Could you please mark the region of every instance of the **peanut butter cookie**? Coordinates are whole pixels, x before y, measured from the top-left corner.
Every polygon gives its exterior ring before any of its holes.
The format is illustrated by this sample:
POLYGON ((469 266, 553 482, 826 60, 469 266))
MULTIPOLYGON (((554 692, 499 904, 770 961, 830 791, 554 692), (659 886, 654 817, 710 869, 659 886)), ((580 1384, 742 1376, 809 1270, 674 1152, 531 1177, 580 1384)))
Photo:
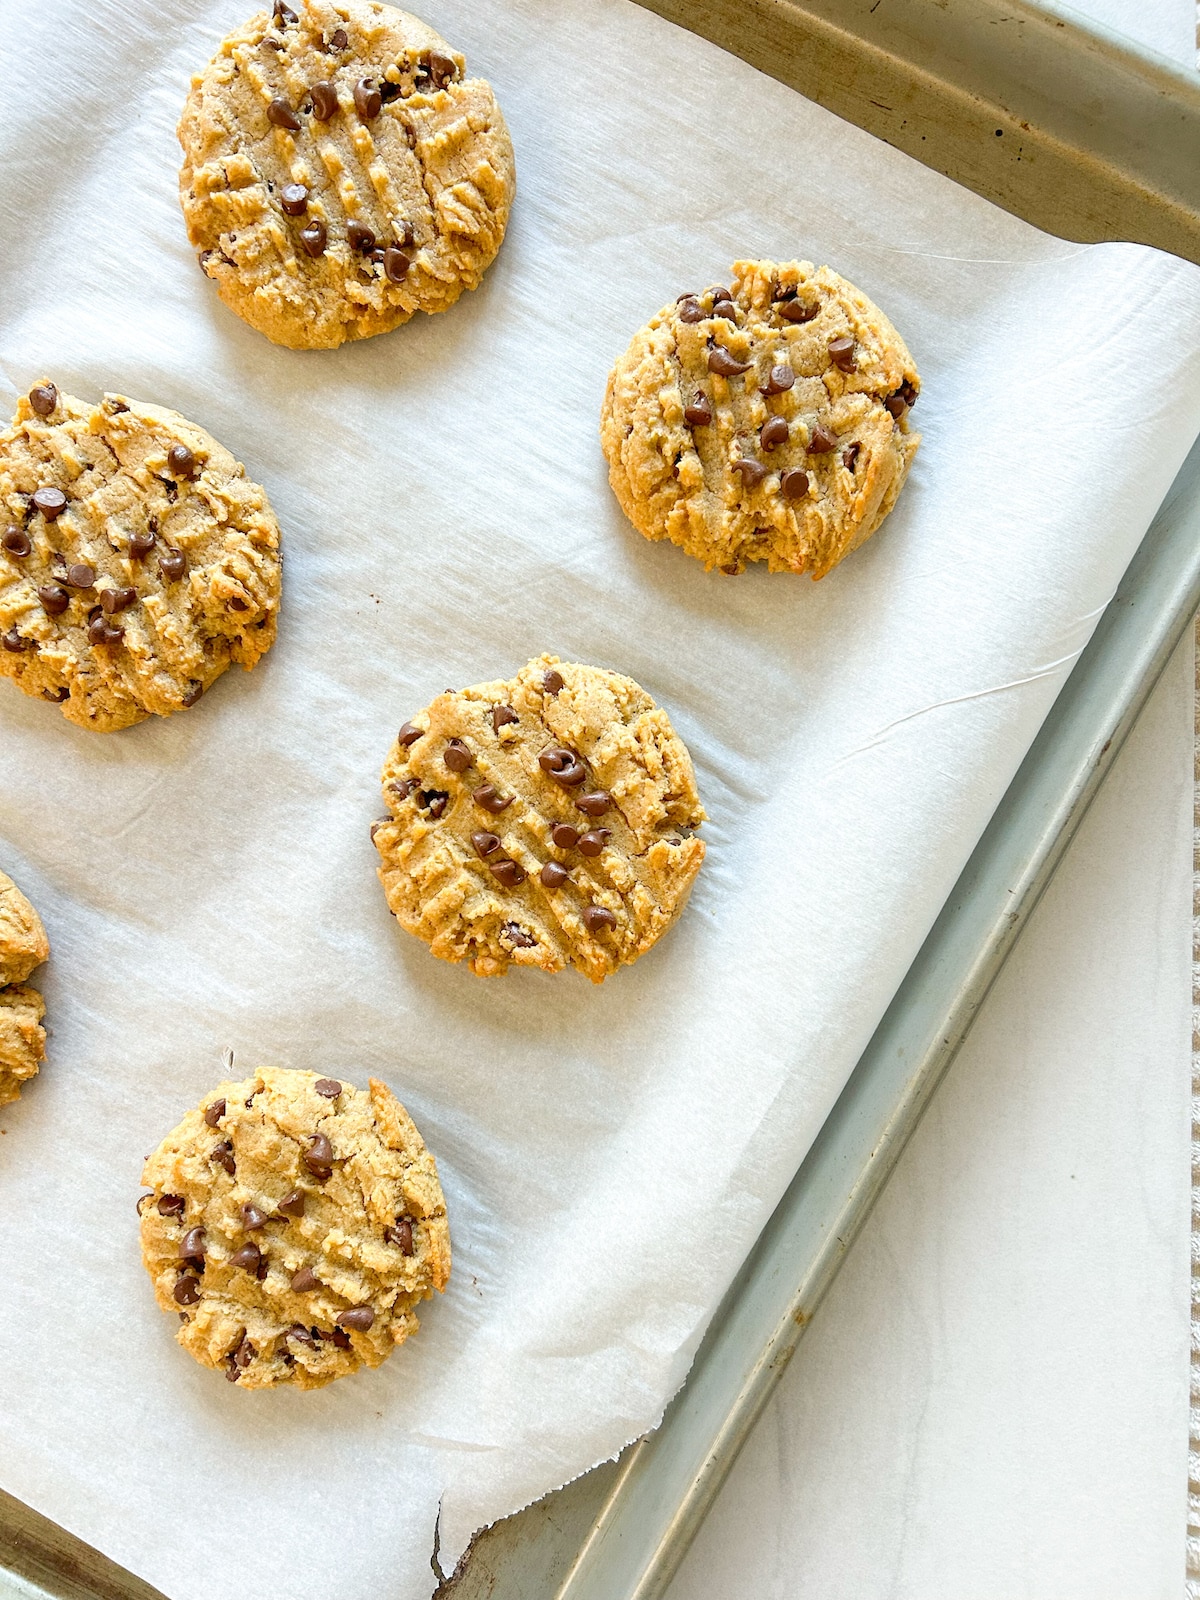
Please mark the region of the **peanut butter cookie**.
POLYGON ((610 376, 602 411, 601 438, 613 488, 627 517, 649 540, 669 539, 710 568, 737 575, 752 561, 819 579, 875 532, 894 505, 920 441, 906 420, 921 386, 908 349, 887 318, 863 293, 827 267, 742 261, 734 264, 732 284, 682 296, 640 330, 610 376))
POLYGON ((49 956, 49 943, 37 912, 8 876, 0 871, 0 1106, 18 1099, 22 1085, 37 1073, 45 1052, 45 1031, 40 1025, 45 1009, 41 994, 23 981, 49 956))
POLYGON ((179 190, 190 239, 224 303, 272 341, 293 348, 328 348, 390 330, 420 311, 441 312, 478 284, 502 242, 516 185, 511 140, 489 83, 466 75, 464 57, 415 16, 369 0, 276 0, 273 13, 262 11, 224 41, 217 56, 194 82, 177 131, 184 155, 179 190))
POLYGON ((176 1339, 199 1363, 224 1370, 229 1380, 251 1389, 286 1384, 313 1389, 365 1366, 375 1367, 419 1327, 415 1306, 444 1288, 450 1273, 449 1233, 436 1165, 407 1113, 384 1083, 371 1079, 369 1091, 309 1072, 263 1068, 245 1080, 224 1082, 166 1138, 144 1165, 143 1182, 153 1191, 139 1200, 143 1257, 161 1308, 179 1317, 176 1339))
POLYGON ((0 671, 26 693, 58 704, 70 722, 106 732, 190 707, 234 663, 250 670, 274 643, 281 579, 278 526, 264 491, 218 441, 173 411, 109 394, 94 408, 41 381, 20 401, 13 425, 0 435, 0 671))
POLYGON ((556 972, 572 965, 596 983, 649 950, 679 915, 706 849, 692 832, 704 819, 690 756, 665 714, 633 680, 597 667, 566 663, 548 654, 532 661, 510 681, 492 682, 441 695, 402 727, 383 769, 383 795, 391 816, 371 828, 388 905, 400 923, 446 961, 465 961, 478 976, 503 975, 512 964, 556 972))

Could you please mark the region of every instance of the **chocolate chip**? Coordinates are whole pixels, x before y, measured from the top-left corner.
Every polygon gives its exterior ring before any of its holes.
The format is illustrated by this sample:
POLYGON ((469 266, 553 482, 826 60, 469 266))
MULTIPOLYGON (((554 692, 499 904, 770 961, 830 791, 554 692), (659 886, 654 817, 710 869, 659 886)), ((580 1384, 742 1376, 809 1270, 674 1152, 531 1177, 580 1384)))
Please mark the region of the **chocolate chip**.
POLYGON ((918 391, 910 380, 906 380, 900 387, 899 393, 907 406, 911 408, 915 403, 918 396, 918 391))
POLYGON ((490 869, 499 883, 505 887, 514 888, 525 881, 527 875, 523 867, 517 861, 507 858, 489 863, 490 869))
POLYGON ((288 1218, 298 1218, 304 1215, 306 1197, 304 1191, 297 1187, 292 1190, 278 1202, 278 1211, 288 1218))
POLYGON ((684 416, 690 426, 695 427, 709 425, 712 421, 713 414, 710 402, 702 390, 697 390, 692 403, 685 407, 684 416))
POLYGON ((894 420, 899 420, 908 408, 901 394, 897 393, 887 397, 884 401, 884 406, 894 420))
POLYGON ((356 83, 353 91, 355 106, 359 116, 364 121, 370 121, 379 116, 382 108, 382 98, 378 89, 370 78, 363 78, 356 83))
POLYGON ((231 1176, 236 1175, 236 1164, 231 1140, 226 1140, 217 1144, 210 1153, 209 1158, 210 1163, 218 1164, 231 1176))
POLYGON ((329 121, 339 110, 339 99, 334 85, 327 81, 313 84, 310 90, 314 115, 321 121, 329 121))
POLYGON ((606 791, 597 791, 577 796, 575 802, 577 808, 591 816, 601 816, 609 810, 612 804, 612 796, 606 791))
POLYGON ((44 418, 52 414, 58 402, 58 392, 55 385, 51 383, 35 386, 29 393, 28 399, 31 407, 36 414, 44 418))
POLYGON ((227 1101, 223 1098, 211 1103, 204 1111, 204 1122, 211 1128, 216 1127, 220 1120, 225 1114, 227 1101))
POLYGON ((497 705, 491 708, 491 716, 493 731, 498 733, 501 727, 520 722, 517 713, 510 707, 506 705, 497 705))
POLYGON ((128 608, 138 600, 136 588, 126 586, 121 588, 106 588, 100 591, 100 597, 101 605, 105 613, 112 614, 128 608))
POLYGON ((783 495, 788 499, 799 499, 807 494, 809 485, 808 474, 801 469, 790 469, 781 475, 780 485, 783 495))
POLYGON ((536 939, 527 931, 514 922, 504 924, 503 931, 514 948, 533 948, 536 944, 536 939))
POLYGON ((759 437, 762 448, 769 451, 778 445, 785 443, 789 436, 789 427, 787 422, 782 416, 772 416, 762 426, 759 437))
POLYGON ((34 641, 23 637, 14 625, 0 637, 0 643, 6 652, 15 653, 20 653, 35 647, 34 641))
POLYGON ((336 1319, 338 1326, 365 1333, 369 1331, 373 1325, 376 1315, 370 1306, 360 1306, 347 1309, 340 1314, 336 1319))
POLYGON ((205 1260, 206 1244, 206 1231, 204 1227, 198 1226, 187 1231, 181 1239, 178 1252, 180 1259, 195 1262, 202 1266, 205 1260))
POLYGON ((392 780, 387 787, 402 801, 410 797, 414 790, 419 786, 415 780, 411 779, 392 780))
POLYGON ((65 589, 56 584, 48 584, 40 587, 37 592, 40 601, 45 611, 50 615, 58 615, 67 609, 70 603, 70 598, 65 589))
POLYGON ((64 703, 70 696, 70 691, 68 687, 64 686, 55 689, 42 690, 42 697, 54 703, 64 703))
POLYGON ((469 749, 463 741, 457 738, 452 738, 447 744, 443 757, 444 763, 449 770, 456 773, 461 773, 467 770, 472 764, 473 758, 469 749))
POLYGON ((795 373, 789 365, 781 364, 772 367, 762 391, 766 395, 775 395, 788 391, 795 383, 795 373))
POLYGON ((709 353, 707 361, 708 369, 715 374, 728 377, 743 373, 749 369, 750 363, 739 361, 731 352, 720 346, 715 346, 709 353))
POLYGON ((304 184, 294 183, 284 186, 280 193, 280 204, 286 215, 293 217, 303 215, 307 210, 309 191, 304 184))
POLYGON ((124 637, 124 628, 108 622, 100 615, 91 619, 87 629, 89 641, 95 646, 114 646, 124 637))
POLYGON ((298 1323, 289 1327, 284 1334, 283 1338, 315 1349, 316 1343, 309 1329, 298 1323))
POLYGON ((842 460, 844 465, 850 472, 854 472, 857 459, 861 450, 861 444, 855 441, 842 452, 842 460))
POLYGON ((512 796, 501 796, 491 784, 485 784, 474 790, 473 797, 477 804, 492 815, 500 815, 512 802, 512 796))
POLYGON ((580 838, 578 847, 581 853, 588 857, 597 857, 603 852, 606 842, 611 836, 611 830, 603 828, 590 831, 580 838))
POLYGON ((181 698, 181 707, 189 708, 197 703, 204 693, 204 684, 198 680, 192 680, 181 698))
POLYGON ((33 494, 32 501, 34 508, 41 512, 47 522, 54 522, 66 508, 67 498, 63 491, 55 487, 46 486, 38 488, 33 494))
POLYGON ((156 542, 156 535, 154 531, 147 529, 137 531, 131 536, 129 544, 129 554, 132 559, 140 560, 145 558, 154 547, 156 542))
POLYGON ((551 831, 551 837, 554 844, 560 849, 572 849, 578 844, 580 832, 569 824, 559 823, 552 826, 551 831))
POLYGON ((500 848, 501 841, 496 834, 486 831, 477 831, 471 835, 472 846, 479 858, 484 859, 500 848))
POLYGON ((732 470, 741 474, 744 487, 749 489, 758 485, 767 474, 767 468, 761 463, 749 457, 742 457, 732 462, 732 470))
POLYGON ((300 231, 300 241, 306 253, 311 257, 315 258, 321 256, 325 251, 327 244, 327 231, 325 223, 319 219, 313 219, 300 231))
POLYGON ((417 802, 419 807, 428 811, 431 818, 437 820, 444 814, 449 800, 449 794, 443 791, 431 790, 424 790, 419 793, 417 802))
POLYGON ((586 771, 578 756, 571 750, 561 747, 549 747, 539 755, 539 766, 557 782, 565 787, 573 787, 583 782, 586 777, 586 771))
POLYGON ((540 881, 545 888, 556 889, 569 879, 568 869, 559 862, 550 861, 543 866, 539 875, 540 881))
POLYGON ((617 920, 615 914, 609 909, 596 905, 588 905, 582 911, 582 919, 587 930, 592 933, 596 933, 602 929, 615 927, 617 920))
POLYGON ((282 97, 275 97, 269 104, 267 110, 267 116, 270 123, 279 128, 294 132, 299 131, 301 124, 295 113, 286 99, 282 97))
POLYGON ((293 1292, 300 1293, 309 1293, 321 1288, 322 1284, 311 1267, 306 1265, 296 1271, 290 1282, 290 1286, 293 1292))
POLYGON ((403 91, 401 85, 393 81, 384 79, 380 81, 379 86, 382 101, 386 105, 402 95, 403 91))
POLYGON ((86 589, 93 587, 96 575, 93 567, 86 563, 76 563, 69 566, 64 580, 72 587, 86 589))
POLYGON ((706 313, 694 297, 688 297, 679 302, 679 312, 680 320, 688 324, 694 324, 704 320, 706 313))
POLYGON ((191 449, 185 445, 177 443, 170 448, 167 459, 169 469, 175 477, 191 480, 196 477, 196 459, 191 449))
POLYGON ((555 697, 564 687, 564 679, 558 671, 551 669, 543 673, 542 686, 544 692, 555 697))
POLYGON ((273 15, 282 24, 293 24, 299 21, 297 14, 286 4, 286 0, 274 0, 273 15))
POLYGON ((386 274, 390 281, 398 284, 404 282, 410 268, 410 259, 398 248, 393 246, 385 249, 383 255, 383 263, 386 274))
POLYGON ((177 1281, 173 1290, 173 1298, 179 1305, 195 1305, 201 1297, 199 1286, 196 1279, 189 1275, 183 1275, 177 1281))
POLYGON ((836 446, 838 441, 837 436, 830 428, 823 424, 817 424, 812 431, 807 449, 809 453, 823 453, 833 450, 836 446))
POLYGON ((416 742, 425 731, 415 726, 411 721, 406 721, 400 728, 398 736, 398 743, 407 749, 416 742))
POLYGON ((736 563, 722 565, 719 570, 724 574, 732 576, 741 575, 744 569, 742 566, 736 563))
POLYGON ((14 526, 9 526, 5 531, 0 543, 9 555, 19 559, 26 557, 31 553, 32 543, 28 536, 21 528, 14 526))
POLYGON ((349 43, 348 36, 344 29, 338 27, 331 36, 329 43, 331 49, 336 50, 343 50, 347 48, 349 43))
POLYGON ((393 227, 396 243, 401 249, 407 249, 413 246, 416 238, 412 224, 406 220, 393 221, 393 227))
POLYGON ((186 1203, 183 1196, 171 1194, 165 1194, 157 1201, 157 1211, 164 1216, 182 1216, 184 1212, 186 1203))
POLYGON ((412 1219, 406 1217, 397 1217, 394 1225, 386 1231, 384 1236, 386 1241, 396 1244, 405 1256, 412 1256, 414 1252, 412 1219))
POLYGON ((430 52, 429 61, 429 71, 437 88, 442 88, 446 82, 453 80, 457 75, 457 65, 449 56, 435 50, 430 52))
POLYGON ((731 321, 736 321, 736 309, 731 301, 726 298, 714 303, 712 309, 712 316, 718 318, 731 321))
POLYGON ((353 249, 365 254, 371 251, 375 246, 376 238, 372 229, 357 219, 353 219, 347 223, 346 234, 347 240, 353 249))
POLYGON ((174 548, 166 548, 159 561, 159 571, 162 578, 166 581, 177 581, 185 575, 187 568, 186 558, 181 550, 174 548))
POLYGON ((344 1349, 351 1349, 351 1341, 347 1332, 343 1329, 339 1327, 335 1327, 330 1331, 329 1337, 337 1348, 344 1349))
POLYGON ((265 1226, 269 1219, 267 1214, 252 1202, 242 1204, 240 1213, 243 1227, 248 1231, 255 1231, 265 1226))
POLYGON ((852 337, 843 335, 829 341, 828 350, 831 361, 842 371, 848 373, 855 371, 855 361, 854 356, 855 342, 852 337))
POLYGON ((323 1133, 318 1133, 310 1137, 310 1148, 302 1154, 302 1160, 309 1171, 322 1182, 331 1177, 334 1154, 329 1138, 323 1133))
POLYGON ((251 1240, 243 1245, 230 1256, 228 1264, 232 1267, 244 1269, 252 1273, 256 1273, 261 1261, 261 1252, 259 1246, 251 1240))
POLYGON ((777 308, 782 319, 792 324, 802 324, 812 320, 818 315, 819 305, 808 306, 797 298, 781 303, 777 308))
POLYGON ((722 301, 729 301, 731 297, 730 291, 726 288, 722 286, 713 286, 704 292, 711 298, 711 301, 714 305, 722 301))

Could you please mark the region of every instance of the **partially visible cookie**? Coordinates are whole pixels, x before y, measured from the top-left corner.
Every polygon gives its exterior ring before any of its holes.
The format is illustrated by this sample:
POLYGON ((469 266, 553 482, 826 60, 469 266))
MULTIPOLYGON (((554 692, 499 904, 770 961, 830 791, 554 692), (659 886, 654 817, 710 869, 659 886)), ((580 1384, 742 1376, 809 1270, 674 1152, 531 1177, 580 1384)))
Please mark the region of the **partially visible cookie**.
POLYGON ((753 562, 819 579, 875 532, 894 505, 920 442, 906 421, 921 386, 912 358, 890 321, 863 293, 826 266, 815 269, 807 262, 742 261, 734 264, 732 284, 682 296, 638 332, 610 376, 602 411, 601 438, 613 488, 626 515, 647 539, 669 539, 711 568, 735 575, 753 562))
POLYGON ((24 1083, 36 1074, 45 1053, 45 1033, 41 1023, 45 1008, 41 994, 23 981, 49 956, 49 944, 43 925, 35 909, 7 875, 0 871, 0 1106, 16 1100, 24 1083))
POLYGON ((450 1241, 436 1164, 407 1113, 384 1083, 371 1079, 369 1091, 310 1072, 263 1068, 247 1079, 222 1083, 166 1137, 144 1166, 143 1181, 153 1192, 139 1200, 143 1257, 160 1307, 178 1317, 177 1341, 198 1361, 250 1389, 286 1384, 313 1389, 365 1366, 376 1367, 419 1326, 415 1306, 444 1288, 450 1273, 450 1241))
POLYGON ((225 304, 273 342, 294 348, 328 348, 393 329, 418 311, 441 312, 480 282, 503 239, 516 183, 510 134, 487 81, 466 75, 464 58, 423 22, 401 10, 365 0, 276 0, 273 13, 261 12, 224 40, 217 56, 194 80, 177 132, 184 155, 179 187, 189 238, 225 304))
POLYGON ((705 818, 688 752, 666 715, 635 682, 618 674, 546 655, 529 662, 514 678, 444 693, 403 726, 383 768, 383 796, 391 816, 371 828, 388 905, 403 927, 428 943, 435 955, 484 976, 503 975, 511 964, 558 972, 571 965, 597 982, 649 950, 679 915, 704 856, 705 844, 692 833, 705 818))
POLYGON ((173 411, 110 394, 96 407, 75 399, 43 380, 20 401, 13 425, 0 435, 0 671, 26 693, 58 704, 69 721, 105 732, 190 707, 234 663, 250 670, 274 642, 281 584, 278 524, 265 494, 221 443, 173 411))

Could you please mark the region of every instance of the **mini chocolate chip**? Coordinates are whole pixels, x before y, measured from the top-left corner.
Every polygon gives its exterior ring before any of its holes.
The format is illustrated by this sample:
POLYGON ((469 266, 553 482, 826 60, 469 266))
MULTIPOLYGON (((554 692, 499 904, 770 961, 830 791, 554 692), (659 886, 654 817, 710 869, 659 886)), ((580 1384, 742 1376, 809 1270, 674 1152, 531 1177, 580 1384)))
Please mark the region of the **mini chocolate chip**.
POLYGON ((446 82, 453 80, 457 75, 457 66, 453 59, 443 53, 435 50, 430 52, 429 61, 429 70, 436 86, 441 89, 446 82))
POLYGON ((58 392, 54 383, 48 383, 44 385, 35 386, 29 393, 28 399, 31 407, 36 414, 44 418, 52 414, 58 402, 58 392))
POLYGON ((407 1217, 397 1217, 394 1225, 386 1231, 384 1236, 386 1241, 396 1244, 405 1256, 410 1256, 414 1253, 412 1220, 407 1217))
POLYGON ((884 399, 884 406, 894 420, 900 420, 907 408, 906 402, 898 392, 884 399))
POLYGON ((500 848, 501 841, 496 834, 486 831, 477 831, 471 835, 472 845, 479 859, 484 859, 500 848))
POLYGON ((65 581, 72 587, 86 589, 93 587, 96 575, 93 567, 86 563, 75 563, 68 568, 65 581))
POLYGON ((45 611, 50 615, 58 615, 65 611, 70 603, 70 598, 65 589, 56 584, 49 584, 39 587, 37 593, 40 601, 45 611))
POLYGON ((493 731, 498 733, 501 727, 520 722, 517 713, 510 707, 506 705, 497 705, 491 708, 491 716, 493 731))
POLYGON ((842 460, 844 465, 849 471, 854 472, 857 459, 861 449, 861 443, 854 442, 842 452, 842 460))
POLYGON ((314 114, 320 121, 329 121, 339 110, 339 99, 334 85, 326 80, 312 85, 310 91, 314 114))
POLYGON ((418 805, 423 809, 427 810, 431 818, 435 820, 440 818, 445 811, 450 797, 447 792, 432 790, 423 790, 418 795, 418 805))
POLYGON ((472 765, 473 757, 467 745, 461 740, 453 737, 448 743, 443 755, 443 760, 448 769, 456 773, 461 773, 465 771, 472 765))
POLYGON ((0 643, 7 652, 14 653, 19 653, 35 648, 34 641, 23 637, 14 625, 0 637, 0 643))
POLYGON ((407 220, 402 219, 393 222, 393 227, 396 243, 401 249, 409 249, 415 244, 415 234, 412 224, 407 220))
POLYGON ((193 479, 196 475, 196 459, 192 450, 186 445, 177 443, 170 448, 167 459, 169 469, 176 478, 193 479))
POLYGON ((296 1271, 291 1279, 290 1286, 293 1292, 300 1293, 308 1293, 319 1289, 323 1286, 310 1265, 305 1265, 296 1271))
POLYGON ((568 869, 559 862, 550 861, 543 866, 539 875, 540 881, 545 888, 556 889, 569 879, 568 869))
POLYGON ((9 555, 19 559, 26 557, 31 553, 32 543, 27 534, 21 528, 14 526, 9 526, 5 531, 0 542, 5 550, 9 555))
POLYGON ((165 1194, 157 1201, 157 1209, 162 1216, 180 1216, 184 1213, 186 1202, 183 1196, 171 1194, 165 1194))
POLYGON ((715 374, 729 377, 749 371, 750 362, 741 362, 731 352, 720 346, 716 346, 709 352, 707 361, 708 369, 715 374))
POLYGON ((204 1121, 211 1128, 215 1128, 225 1114, 227 1102, 223 1097, 209 1105, 204 1111, 204 1121))
POLYGON ((149 529, 135 531, 129 541, 129 554, 132 559, 144 559, 154 547, 156 542, 156 533, 149 529))
POLYGON ((307 1169, 323 1181, 331 1175, 334 1152, 328 1138, 323 1132, 310 1136, 310 1148, 301 1155, 307 1169))
POLYGON ((159 569, 161 577, 166 581, 177 581, 185 575, 187 568, 186 558, 181 550, 174 548, 166 548, 159 561, 159 569))
POLYGON ((802 324, 812 320, 817 316, 819 309, 818 305, 809 306, 798 299, 791 299, 778 305, 779 314, 782 319, 792 324, 802 324))
POLYGON ((597 857, 603 852, 606 842, 611 836, 611 830, 604 828, 589 831, 580 838, 578 847, 581 853, 588 857, 597 857))
POLYGON ((177 1281, 173 1290, 173 1298, 179 1305, 195 1305, 201 1297, 199 1286, 196 1279, 189 1275, 183 1275, 177 1281))
POLYGON ((551 831, 551 837, 554 844, 560 849, 572 849, 578 844, 580 832, 569 824, 559 823, 552 826, 551 831))
POLYGON ((204 684, 198 680, 192 680, 181 698, 181 707, 189 708, 197 703, 204 693, 204 684))
POLYGON ((691 427, 705 426, 711 424, 713 415, 711 405, 707 397, 702 390, 697 390, 692 403, 685 407, 684 415, 687 422, 691 427))
POLYGON ((823 453, 833 450, 836 446, 838 441, 837 436, 830 428, 823 424, 817 424, 812 431, 807 449, 809 453, 823 453))
POLYGON ((54 522, 66 508, 68 497, 57 487, 45 486, 39 488, 33 493, 32 500, 33 506, 41 512, 47 522, 54 522))
POLYGON ((297 1187, 292 1190, 279 1201, 277 1210, 285 1216, 293 1219, 301 1217, 304 1213, 306 1196, 304 1191, 297 1187))
POLYGON ((346 1331, 339 1327, 333 1328, 328 1336, 337 1348, 346 1349, 351 1348, 351 1341, 346 1331))
POLYGON ((572 787, 584 781, 586 772, 577 754, 569 749, 551 746, 539 754, 539 766, 557 782, 566 787, 572 787))
POLYGON ((732 470, 741 474, 744 487, 749 489, 758 485, 767 476, 767 468, 761 463, 749 457, 742 457, 732 462, 732 470))
POLYGON ((767 395, 775 395, 788 391, 795 383, 795 374, 791 366, 784 364, 772 366, 762 392, 767 395))
POLYGON ((304 184, 294 183, 284 186, 280 193, 280 204, 286 215, 293 217, 303 215, 307 210, 309 191, 304 184))
POLYGON ((383 255, 383 263, 386 275, 393 282, 398 284, 404 282, 410 268, 410 259, 403 251, 393 245, 385 249, 383 255))
POLYGON ((229 1359, 236 1369, 244 1370, 252 1361, 257 1353, 256 1348, 244 1333, 243 1337, 236 1350, 230 1355, 229 1359))
POLYGON ((473 797, 477 804, 493 815, 500 815, 512 802, 512 796, 501 796, 491 784, 485 784, 474 790, 473 797))
POLYGON ((315 1092, 323 1097, 332 1099, 338 1097, 342 1092, 342 1085, 339 1081, 324 1077, 317 1080, 314 1086, 315 1092))
POLYGON ((688 324, 694 324, 704 320, 706 313, 694 297, 688 297, 679 302, 679 316, 681 321, 688 324))
POLYGON ((732 302, 726 298, 714 303, 712 309, 712 316, 726 320, 736 321, 736 309, 732 302))
POLYGON ((201 1226, 196 1226, 186 1232, 181 1239, 178 1251, 179 1258, 186 1261, 204 1262, 206 1249, 206 1229, 201 1226))
POLYGON ((253 1273, 257 1272, 261 1259, 261 1252, 259 1246, 251 1240, 243 1245, 230 1256, 228 1264, 232 1267, 244 1269, 253 1273))
POLYGON ((359 116, 364 121, 370 121, 379 116, 382 108, 382 98, 378 89, 370 78, 363 78, 356 83, 353 91, 355 106, 359 116))
POLYGON ((369 1331, 373 1325, 376 1315, 370 1306, 360 1306, 347 1309, 340 1314, 336 1319, 338 1326, 365 1333, 369 1331))
POLYGON ((214 1146, 209 1156, 210 1163, 218 1164, 231 1176, 236 1175, 236 1164, 231 1141, 225 1140, 214 1146))
POLYGON ((337 28, 331 36, 329 43, 331 49, 336 50, 343 50, 347 48, 349 42, 347 33, 343 28, 337 28))
POLYGON ((94 645, 114 646, 124 637, 124 628, 106 621, 102 615, 91 619, 88 628, 88 639, 94 645))
POLYGON ((313 219, 300 232, 301 243, 306 253, 311 257, 315 258, 321 256, 325 251, 327 244, 327 231, 325 223, 319 219, 313 219))
POLYGON ((533 948, 536 944, 536 940, 529 932, 513 922, 509 922, 504 925, 503 931, 515 948, 533 948))
POLYGON ((783 495, 788 499, 799 499, 807 494, 809 485, 808 473, 801 469, 790 469, 781 475, 780 485, 783 495))
POLYGON ((267 116, 270 123, 279 128, 294 132, 298 132, 302 124, 286 99, 282 97, 275 97, 269 104, 267 110, 267 116))
POLYGON ((517 861, 507 858, 489 863, 490 869, 499 883, 508 888, 513 888, 525 881, 526 875, 524 868, 517 861))
POLYGON ((543 675, 542 684, 543 692, 555 697, 564 687, 564 679, 557 670, 549 669, 543 675))
POLYGON ((106 588, 100 591, 101 605, 105 613, 110 614, 126 609, 137 601, 137 592, 135 588, 129 586, 120 588, 106 588))
POLYGON ((854 355, 855 341, 851 336, 842 335, 829 341, 828 350, 831 361, 842 371, 848 373, 855 371, 855 362, 854 355))
POLYGON ((406 721, 400 728, 398 736, 398 743, 405 747, 409 747, 422 737, 424 730, 417 727, 410 721, 406 721))
POLYGON ((615 927, 617 920, 615 914, 609 909, 593 904, 583 908, 582 919, 587 930, 592 933, 596 933, 602 929, 615 927))
POLYGON ((243 1227, 248 1231, 255 1231, 265 1226, 268 1220, 268 1215, 252 1202, 246 1202, 241 1207, 241 1218, 243 1227))
POLYGON ((612 804, 612 796, 606 791, 597 791, 577 796, 575 800, 576 807, 590 816, 601 816, 609 810, 612 804))
POLYGON ((763 449, 768 451, 781 444, 785 443, 789 436, 789 427, 787 421, 781 416, 772 416, 765 422, 760 430, 760 443, 763 449))

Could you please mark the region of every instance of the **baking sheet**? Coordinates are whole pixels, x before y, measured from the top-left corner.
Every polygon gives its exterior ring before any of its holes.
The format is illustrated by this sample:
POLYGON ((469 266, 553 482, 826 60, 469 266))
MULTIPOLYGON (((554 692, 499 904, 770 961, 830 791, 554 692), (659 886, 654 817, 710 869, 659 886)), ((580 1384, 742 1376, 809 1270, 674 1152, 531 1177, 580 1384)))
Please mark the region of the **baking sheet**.
POLYGON ((619 0, 513 0, 482 12, 451 0, 425 13, 495 84, 517 145, 520 192, 509 241, 480 292, 449 314, 341 353, 276 352, 222 309, 190 256, 175 207, 173 125, 188 76, 242 14, 234 5, 109 4, 11 7, 12 93, 0 127, 4 383, 12 396, 43 372, 85 398, 110 387, 177 406, 221 437, 268 487, 286 533, 285 608, 279 646, 254 676, 227 680, 190 715, 107 739, 86 735, 11 691, 0 697, 0 835, 5 863, 42 908, 56 950, 44 982, 53 1030, 49 1068, 0 1128, 0 1483, 179 1599, 428 1593, 432 1524, 451 1563, 473 1529, 573 1475, 655 1422, 719 1294, 811 1140, 1200 427, 1200 273, 1134 246, 1077 247, 1046 239, 708 46, 619 0), (543 648, 628 671, 669 708, 697 760, 712 850, 686 918, 655 953, 602 988, 529 974, 487 984, 438 963, 394 929, 372 877, 376 771, 397 724, 444 686, 499 675, 543 648), (141 1157, 218 1076, 223 1051, 390 1081, 439 1155, 455 1239, 455 1278, 418 1337, 381 1370, 314 1395, 244 1395, 186 1361, 151 1302, 137 1259, 134 1202, 141 1157), (887 531, 819 586, 758 573, 727 581, 633 535, 609 498, 594 431, 607 368, 637 324, 677 293, 721 278, 741 253, 827 259, 878 298, 906 336, 923 376, 923 452, 887 531), (44 60, 73 91, 70 118, 46 116, 44 60))

